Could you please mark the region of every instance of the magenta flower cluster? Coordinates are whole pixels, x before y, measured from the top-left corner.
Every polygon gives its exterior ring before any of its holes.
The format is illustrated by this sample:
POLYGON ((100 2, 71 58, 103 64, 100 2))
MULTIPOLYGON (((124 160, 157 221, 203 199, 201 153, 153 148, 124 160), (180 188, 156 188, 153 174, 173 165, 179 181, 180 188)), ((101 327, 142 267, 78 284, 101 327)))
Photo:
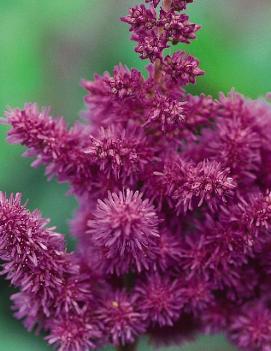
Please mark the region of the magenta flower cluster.
POLYGON ((62 235, 57 233, 37 211, 31 212, 26 209, 19 195, 0 195, 0 257, 2 261, 2 273, 19 290, 11 297, 16 317, 23 320, 27 329, 45 330, 48 344, 56 345, 58 351, 84 351, 112 344, 120 350, 132 350, 141 335, 147 335, 154 344, 182 343, 197 333, 212 333, 223 332, 242 351, 271 351, 271 106, 263 100, 250 100, 233 91, 216 99, 206 95, 194 96, 186 92, 185 87, 203 74, 198 60, 182 51, 171 55, 165 54, 167 48, 178 43, 188 43, 194 39, 199 26, 190 22, 189 17, 182 12, 192 0, 146 0, 144 4, 131 8, 128 15, 121 20, 128 23, 140 57, 149 60, 146 79, 138 70, 119 65, 115 67, 113 75, 106 73, 82 84, 87 91, 84 120, 69 129, 63 119, 51 117, 49 109, 40 109, 34 104, 26 104, 23 109, 9 109, 3 122, 9 124, 8 142, 22 144, 27 148, 26 155, 34 158, 33 166, 45 165, 47 175, 69 184, 71 193, 78 201, 79 207, 71 224, 71 233, 79 240, 75 252, 67 253, 62 235))

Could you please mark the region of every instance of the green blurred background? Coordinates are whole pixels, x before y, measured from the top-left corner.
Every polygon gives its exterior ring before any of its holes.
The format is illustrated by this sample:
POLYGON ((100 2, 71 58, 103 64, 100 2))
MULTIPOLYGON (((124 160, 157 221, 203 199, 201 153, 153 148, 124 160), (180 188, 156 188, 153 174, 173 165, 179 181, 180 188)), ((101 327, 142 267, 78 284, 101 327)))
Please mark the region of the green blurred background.
MULTIPOLYGON (((0 117, 8 106, 21 106, 26 102, 37 102, 41 105, 51 105, 54 114, 63 115, 71 123, 78 117, 83 108, 82 98, 84 93, 79 84, 81 78, 92 78, 94 72, 102 73, 106 70, 112 71, 113 65, 120 62, 144 70, 145 62, 140 61, 133 52, 134 44, 129 41, 128 27, 118 21, 119 17, 126 14, 128 7, 137 2, 130 0, 0 0, 0 117)), ((271 89, 271 5, 270 0, 199 0, 189 8, 192 20, 204 26, 198 34, 198 40, 185 49, 199 58, 201 62, 201 66, 207 73, 204 77, 199 79, 197 86, 189 89, 194 93, 204 92, 217 96, 219 91, 228 91, 233 87, 245 94, 253 97, 262 96, 271 89)), ((67 188, 54 182, 47 183, 42 169, 30 169, 30 159, 20 158, 23 148, 7 144, 5 140, 6 127, 0 125, 0 189, 9 192, 24 192, 24 199, 29 199, 30 208, 40 208, 44 216, 51 218, 60 231, 68 234, 68 222, 76 206, 75 200, 65 195, 67 188)), ((9 296, 12 290, 4 280, 0 278, 0 351, 37 351, 50 350, 42 338, 26 332, 19 322, 15 321, 10 310, 9 296)), ((227 351, 234 350, 221 335, 213 337, 202 337, 193 343, 173 349, 183 351, 227 351)), ((144 341, 140 346, 141 351, 149 348, 144 341)), ((70 247, 74 243, 69 239, 70 247)))

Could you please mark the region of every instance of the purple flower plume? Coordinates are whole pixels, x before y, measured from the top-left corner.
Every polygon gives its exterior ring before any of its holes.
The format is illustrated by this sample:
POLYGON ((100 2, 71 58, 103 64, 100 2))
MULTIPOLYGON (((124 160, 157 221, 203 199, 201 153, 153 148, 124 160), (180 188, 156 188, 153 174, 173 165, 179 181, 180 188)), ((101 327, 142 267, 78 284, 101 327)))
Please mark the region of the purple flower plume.
POLYGON ((97 209, 92 220, 88 222, 89 227, 88 234, 92 236, 93 244, 102 251, 104 263, 107 271, 122 274, 128 272, 130 269, 140 271, 144 268, 147 269, 153 261, 155 254, 154 250, 159 240, 159 236, 158 225, 159 221, 154 209, 147 199, 143 200, 141 194, 128 189, 122 192, 109 194, 107 199, 98 201, 97 209))
POLYGON ((193 0, 146 0, 130 9, 128 15, 120 19, 130 26, 131 39, 137 42, 135 49, 141 59, 148 59, 145 73, 121 64, 115 66, 112 74, 95 75, 93 80, 83 80, 81 84, 86 91, 85 106, 81 121, 68 128, 63 118, 53 118, 48 108, 38 108, 36 104, 26 104, 22 109, 10 108, 0 122, 9 124, 8 141, 26 147, 25 155, 34 158, 33 166, 45 165, 46 175, 67 183, 78 204, 78 208, 70 222, 71 234, 77 238, 76 251, 68 253, 62 236, 37 211, 31 212, 21 202, 21 194, 6 196, 0 191, 0 255, 1 273, 17 290, 11 297, 15 318, 22 319, 26 328, 45 332, 48 343, 60 351, 86 351, 103 347, 110 344, 122 351, 135 349, 139 337, 146 334, 154 345, 182 344, 199 333, 223 333, 242 351, 271 351, 271 254, 271 105, 263 99, 251 100, 232 90, 229 94, 220 94, 217 99, 205 94, 193 95, 187 92, 187 85, 194 84, 204 74, 198 59, 183 51, 167 50, 179 43, 188 44, 195 39, 200 26, 193 23, 184 11, 193 0))
POLYGON ((271 314, 269 309, 261 302, 257 302, 253 304, 246 304, 237 312, 239 312, 232 321, 229 328, 229 333, 230 337, 236 344, 241 350, 254 351, 269 351, 271 348, 271 338, 270 334, 271 322, 271 314))
POLYGON ((199 67, 199 61, 193 57, 189 55, 184 52, 176 52, 171 56, 167 55, 164 59, 162 66, 163 71, 169 78, 182 86, 190 83, 194 84, 197 76, 203 75, 204 73, 199 67))
POLYGON ((135 128, 125 129, 117 126, 106 129, 101 128, 97 137, 91 137, 85 152, 93 163, 99 164, 100 171, 104 173, 109 178, 113 177, 118 178, 127 178, 135 177, 136 174, 144 171, 144 166, 150 161, 152 154, 150 147, 147 144, 146 139, 141 130, 137 131, 135 128))
POLYGON ((154 172, 156 176, 161 178, 161 183, 169 197, 175 201, 175 205, 177 212, 191 210, 196 206, 200 207, 206 200, 210 208, 216 207, 218 203, 222 203, 227 201, 227 197, 231 195, 233 190, 236 186, 233 179, 230 175, 230 168, 223 169, 218 162, 206 160, 195 165, 192 163, 178 158, 172 162, 165 164, 163 172, 154 172))
POLYGON ((91 349, 96 349, 97 345, 97 341, 102 335, 100 330, 94 325, 88 312, 84 311, 77 314, 66 316, 61 316, 55 320, 51 320, 49 325, 50 329, 50 334, 46 338, 46 339, 50 345, 56 345, 59 351, 87 351, 91 349))
MULTIPOLYGON (((182 4, 172 3, 172 7, 168 9, 167 6, 161 9, 158 16, 155 11, 151 6, 148 10, 144 4, 131 9, 128 16, 122 18, 122 21, 128 23, 131 27, 130 29, 133 33, 131 39, 137 41, 138 43, 135 49, 142 59, 148 58, 153 62, 157 59, 161 59, 163 50, 168 47, 169 42, 173 42, 175 44, 179 42, 186 43, 190 43, 191 40, 195 39, 195 34, 201 27, 189 21, 189 17, 185 14, 178 14, 177 12, 184 8, 184 3, 182 0, 182 4)), ((157 2, 153 4, 156 6, 157 2)))
POLYGON ((69 131, 63 119, 53 119, 49 114, 49 110, 45 109, 39 110, 35 104, 26 104, 23 110, 15 109, 11 109, 6 112, 6 120, 12 127, 8 135, 8 140, 12 143, 20 143, 28 148, 25 155, 31 157, 37 157, 33 164, 35 167, 41 164, 47 165, 46 172, 49 177, 56 175, 60 181, 67 181, 71 183, 72 187, 81 191, 82 187, 87 187, 90 189, 94 171, 84 150, 86 142, 82 128, 76 126, 69 131), (71 148, 74 151, 70 152, 71 148))
POLYGON ((142 315, 139 311, 135 296, 133 296, 119 289, 118 291, 112 292, 103 297, 97 311, 97 315, 104 325, 104 330, 109 342, 116 346, 134 342, 136 337, 140 334, 144 333, 146 329, 146 324, 143 320, 142 315))
POLYGON ((147 282, 143 282, 137 286, 135 290, 137 295, 140 302, 140 307, 141 311, 145 318, 149 323, 156 324, 163 326, 169 325, 170 326, 179 318, 184 302, 181 292, 178 286, 177 280, 172 280, 165 277, 161 277, 157 275, 149 277, 147 282))
MULTIPOLYGON (((25 326, 30 330, 36 325, 51 330, 54 337, 50 336, 50 343, 58 341, 61 350, 78 351, 82 341, 78 329, 82 328, 74 319, 78 319, 82 325, 81 314, 83 309, 91 304, 93 297, 89 280, 81 274, 71 255, 65 252, 63 236, 55 232, 53 228, 46 228, 48 221, 43 219, 38 211, 30 212, 22 205, 20 194, 12 195, 8 198, 0 192, 0 257, 3 262, 2 272, 20 292, 13 295, 12 298, 17 318, 25 318, 25 326), (72 342, 62 335, 57 340, 57 334, 60 328, 70 320, 73 315, 70 328, 65 327, 67 335, 77 334, 77 341, 74 337, 72 342), (52 321, 57 320, 56 324, 52 321)), ((96 331, 91 335, 90 330, 87 335, 95 340, 102 335, 95 323, 91 330, 96 331)), ((85 346, 96 346, 88 341, 85 346)))
POLYGON ((36 211, 31 213, 20 204, 21 198, 19 194, 10 197, 9 199, 1 192, 0 199, 0 234, 1 238, 0 251, 0 256, 4 263, 2 272, 11 282, 14 285, 21 288, 23 292, 37 297, 40 301, 40 306, 45 315, 49 315, 48 302, 57 292, 61 288, 62 282, 62 277, 68 263, 68 257, 64 250, 64 244, 63 237, 59 234, 54 232, 54 228, 46 228, 47 221, 41 218, 40 214, 36 211))

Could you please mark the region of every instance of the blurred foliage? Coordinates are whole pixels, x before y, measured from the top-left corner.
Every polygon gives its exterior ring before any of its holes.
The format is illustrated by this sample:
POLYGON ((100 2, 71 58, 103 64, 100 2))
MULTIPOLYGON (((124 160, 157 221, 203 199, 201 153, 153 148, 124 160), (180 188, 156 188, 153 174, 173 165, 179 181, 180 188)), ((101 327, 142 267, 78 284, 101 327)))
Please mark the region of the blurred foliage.
MULTIPOLYGON (((83 109, 82 100, 84 93, 80 86, 80 79, 85 78, 91 79, 95 71, 102 74, 105 70, 112 71, 114 64, 121 62, 144 71, 145 62, 139 60, 133 49, 134 45, 130 40, 127 25, 119 23, 118 18, 127 13, 127 8, 138 1, 130 0, 49 0, 45 1, 29 0, 0 0, 0 116, 8 106, 21 106, 26 102, 36 101, 41 105, 51 105, 53 115, 64 115, 70 124, 78 117, 83 109)), ((197 2, 188 9, 192 19, 203 26, 196 41, 188 47, 182 47, 200 59, 202 68, 207 72, 190 91, 197 93, 202 91, 217 96, 219 91, 228 91, 232 87, 251 97, 263 96, 270 89, 271 77, 271 46, 270 42, 271 20, 271 5, 269 0, 206 0, 197 2)), ((30 160, 21 158, 22 147, 7 144, 5 140, 7 128, 0 125, 0 189, 9 192, 24 192, 24 199, 30 199, 29 208, 40 208, 44 216, 50 217, 60 232, 67 233, 69 220, 76 206, 75 201, 70 197, 64 195, 68 188, 64 185, 59 185, 54 181, 47 183, 42 169, 36 170, 30 169, 30 160)), ((13 320, 8 297, 12 291, 3 280, 0 280, 0 350, 41 351, 50 350, 42 338, 26 333, 20 322, 13 320)), ((221 336, 199 338, 196 342, 170 350, 195 351, 233 350, 221 336)), ((145 350, 149 347, 143 340, 138 349, 145 350)), ((68 239, 70 246, 74 244, 68 239)))

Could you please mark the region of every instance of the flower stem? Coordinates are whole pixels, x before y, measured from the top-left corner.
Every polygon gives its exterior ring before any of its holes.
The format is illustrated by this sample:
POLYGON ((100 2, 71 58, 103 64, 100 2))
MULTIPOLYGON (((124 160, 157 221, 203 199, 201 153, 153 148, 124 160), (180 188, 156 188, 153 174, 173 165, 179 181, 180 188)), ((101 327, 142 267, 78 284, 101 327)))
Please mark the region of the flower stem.
POLYGON ((170 0, 163 0, 163 5, 162 6, 163 10, 167 12, 168 11, 170 10, 171 4, 172 1, 170 0))

